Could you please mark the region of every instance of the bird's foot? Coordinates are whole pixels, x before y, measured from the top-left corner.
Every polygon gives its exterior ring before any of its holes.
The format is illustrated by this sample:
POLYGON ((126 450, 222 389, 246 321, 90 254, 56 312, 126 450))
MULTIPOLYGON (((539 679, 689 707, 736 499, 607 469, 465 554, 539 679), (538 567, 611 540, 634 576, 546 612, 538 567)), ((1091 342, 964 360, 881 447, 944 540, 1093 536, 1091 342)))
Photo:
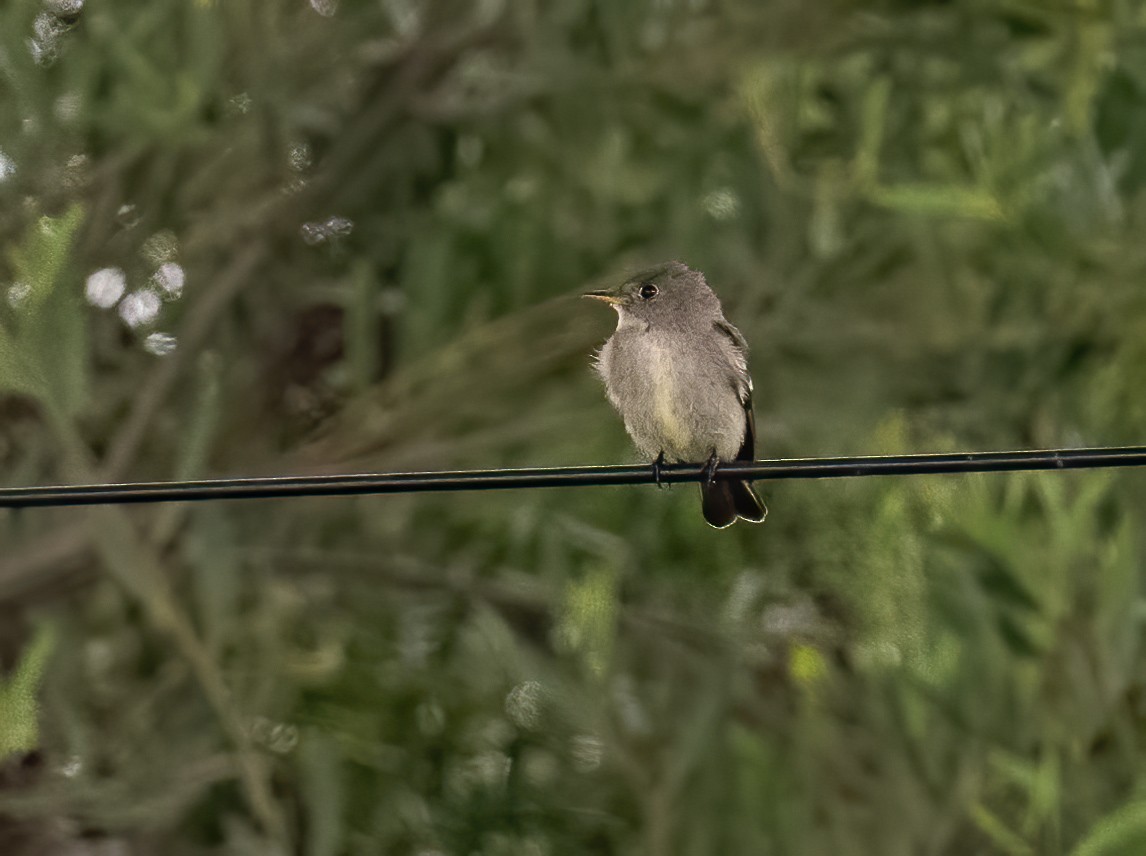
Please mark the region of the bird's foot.
POLYGON ((662 468, 665 463, 665 456, 663 450, 652 464, 654 482, 659 488, 663 488, 667 486, 662 479, 662 468))
POLYGON ((711 488, 715 481, 716 474, 719 464, 719 458, 714 450, 705 465, 703 472, 705 477, 706 487, 711 488))

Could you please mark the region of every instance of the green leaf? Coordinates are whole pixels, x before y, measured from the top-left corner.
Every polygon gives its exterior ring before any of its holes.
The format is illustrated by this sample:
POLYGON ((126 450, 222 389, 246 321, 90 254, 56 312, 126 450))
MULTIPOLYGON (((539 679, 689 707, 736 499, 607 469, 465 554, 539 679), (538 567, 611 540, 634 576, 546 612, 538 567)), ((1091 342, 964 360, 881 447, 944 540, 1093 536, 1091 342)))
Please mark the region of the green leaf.
POLYGON ((867 88, 862 101, 862 119, 859 137, 859 143, 853 164, 853 175, 861 186, 873 186, 878 178, 880 154, 886 130, 888 107, 891 90, 891 82, 887 76, 881 76, 874 79, 867 88))
POLYGON ((66 412, 75 413, 85 402, 88 387, 87 334, 86 316, 80 290, 62 288, 74 236, 83 219, 84 209, 76 203, 58 218, 42 217, 27 233, 21 243, 9 250, 8 255, 17 280, 27 286, 27 295, 17 304, 6 342, 0 342, 0 380, 6 380, 8 387, 43 396, 50 395, 66 412))
POLYGON ((602 676, 610 662, 615 638, 617 614, 617 584, 615 570, 605 565, 593 565, 580 580, 568 583, 564 598, 564 612, 560 626, 561 638, 568 648, 579 652, 591 673, 602 676))
POLYGON ((977 827, 986 835, 999 850, 1012 856, 1026 856, 1034 853, 1033 848, 1019 835, 1008 827, 1006 823, 984 805, 980 803, 972 807, 971 812, 972 818, 977 827))
POLYGON ((905 183, 892 186, 876 187, 867 195, 874 204, 910 215, 954 216, 980 220, 999 221, 1006 219, 997 197, 980 188, 946 184, 905 183))
POLYGON ((1127 804, 1099 820, 1071 852, 1071 856, 1138 856, 1146 851, 1146 801, 1136 801, 1127 804))
POLYGON ((84 208, 78 204, 73 204, 60 218, 42 217, 28 232, 21 243, 9 250, 8 255, 17 280, 27 285, 29 289, 28 295, 20 305, 22 314, 37 314, 55 289, 66 265, 74 236, 84 217, 84 208))
POLYGON ((36 384, 28 365, 21 355, 19 347, 12 334, 4 325, 0 323, 0 391, 30 393, 34 391, 36 384))
POLYGON ((38 629, 11 677, 6 680, 0 675, 0 759, 12 754, 29 751, 37 747, 39 740, 37 692, 47 659, 54 646, 55 634, 50 624, 43 624, 38 629))

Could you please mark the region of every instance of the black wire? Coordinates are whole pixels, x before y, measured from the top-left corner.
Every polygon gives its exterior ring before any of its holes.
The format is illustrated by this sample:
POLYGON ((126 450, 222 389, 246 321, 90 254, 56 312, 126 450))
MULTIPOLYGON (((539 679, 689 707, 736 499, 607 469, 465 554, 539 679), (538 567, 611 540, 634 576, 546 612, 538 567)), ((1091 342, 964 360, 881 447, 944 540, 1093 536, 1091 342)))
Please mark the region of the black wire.
MULTIPOLYGON (((144 483, 0 488, 0 508, 127 504, 234 499, 259 499, 312 496, 383 494, 417 492, 643 484, 655 481, 651 465, 408 473, 249 478, 144 483)), ((769 480, 1126 467, 1146 465, 1146 446, 1028 451, 773 460, 722 463, 714 476, 718 479, 769 480)), ((707 478, 704 465, 678 464, 661 467, 662 483, 698 482, 707 478)))

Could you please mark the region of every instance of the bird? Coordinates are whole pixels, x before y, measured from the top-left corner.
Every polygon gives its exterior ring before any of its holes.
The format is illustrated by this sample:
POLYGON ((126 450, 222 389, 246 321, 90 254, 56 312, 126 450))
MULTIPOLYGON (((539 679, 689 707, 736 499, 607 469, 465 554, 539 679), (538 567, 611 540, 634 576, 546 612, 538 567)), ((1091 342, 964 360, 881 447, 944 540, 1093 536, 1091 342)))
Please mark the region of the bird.
POLYGON ((595 369, 603 380, 608 398, 622 418, 627 432, 640 452, 653 459, 654 478, 659 482, 663 463, 706 463, 707 479, 701 484, 703 517, 712 527, 725 528, 739 519, 762 523, 768 510, 748 481, 714 478, 720 461, 754 461, 755 428, 752 404, 752 381, 747 368, 747 343, 737 328, 725 319, 719 298, 710 288, 703 273, 675 260, 638 272, 614 288, 587 292, 583 296, 609 303, 619 316, 616 330, 595 355, 595 369))

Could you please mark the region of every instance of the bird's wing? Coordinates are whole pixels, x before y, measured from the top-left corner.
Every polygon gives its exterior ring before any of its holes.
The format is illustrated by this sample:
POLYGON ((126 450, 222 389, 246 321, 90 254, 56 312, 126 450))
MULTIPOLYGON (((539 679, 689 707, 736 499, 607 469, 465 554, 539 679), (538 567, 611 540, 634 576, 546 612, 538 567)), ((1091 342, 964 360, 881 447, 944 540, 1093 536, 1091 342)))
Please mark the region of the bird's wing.
POLYGON ((732 346, 728 350, 735 371, 734 388, 744 409, 746 422, 744 439, 740 450, 737 455, 737 460, 754 460, 755 426, 752 404, 753 385, 747 366, 747 343, 737 328, 725 320, 721 319, 714 322, 715 330, 729 340, 732 346))
POLYGON ((755 461, 754 447, 755 443, 755 426, 754 415, 752 407, 751 393, 744 403, 746 418, 746 426, 744 439, 741 447, 737 455, 737 460, 748 461, 755 461))
POLYGON ((742 403, 750 402, 752 391, 752 382, 747 369, 747 345, 743 337, 737 329, 725 320, 721 319, 713 323, 718 333, 725 337, 731 347, 726 348, 726 353, 730 360, 734 371, 733 387, 742 403))

